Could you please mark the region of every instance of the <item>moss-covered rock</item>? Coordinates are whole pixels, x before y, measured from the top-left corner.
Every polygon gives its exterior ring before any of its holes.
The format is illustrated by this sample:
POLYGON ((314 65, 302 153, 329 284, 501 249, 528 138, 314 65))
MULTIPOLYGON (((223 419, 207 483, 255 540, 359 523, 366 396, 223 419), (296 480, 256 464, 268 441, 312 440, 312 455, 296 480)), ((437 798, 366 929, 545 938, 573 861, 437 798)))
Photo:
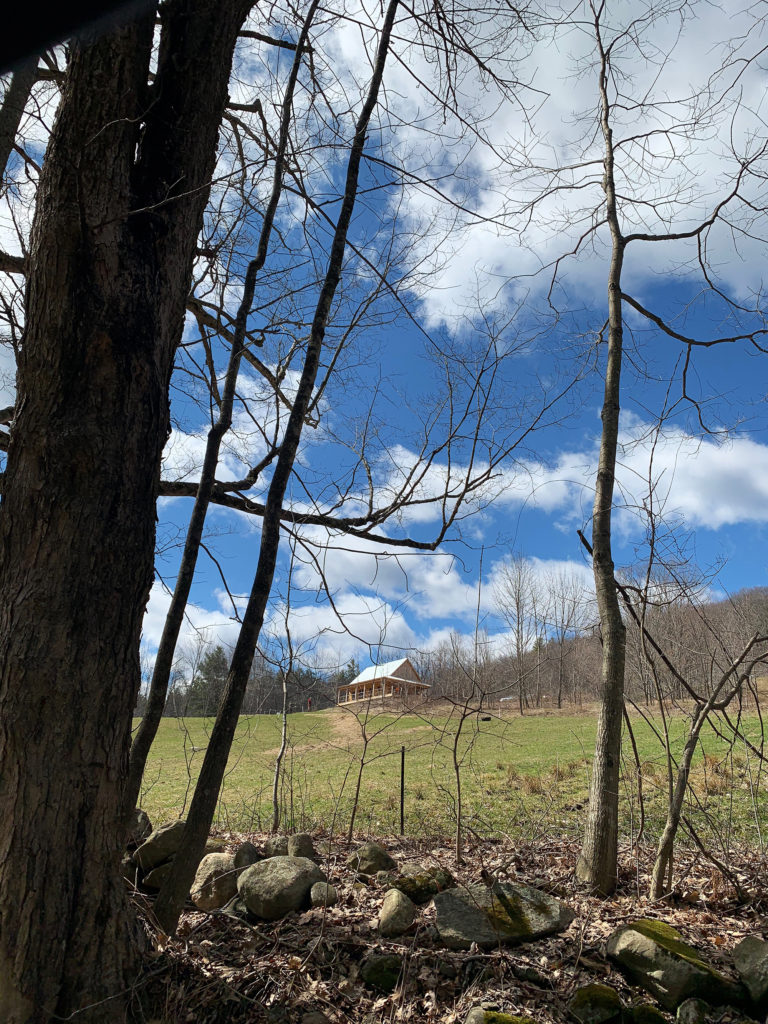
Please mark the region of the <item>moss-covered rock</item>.
POLYGON ((405 876, 399 877, 392 881, 392 887, 397 889, 418 905, 426 904, 437 894, 451 888, 455 887, 456 883, 452 875, 447 869, 437 866, 428 866, 418 873, 412 873, 405 876))
POLYGON ((186 823, 182 818, 162 825, 156 828, 143 843, 139 846, 134 855, 135 861, 146 875, 159 865, 167 861, 177 853, 180 847, 186 823))
POLYGON ((453 888, 435 895, 436 925, 440 939, 450 949, 468 949, 474 941, 481 948, 492 948, 500 944, 514 944, 531 941, 565 929, 574 918, 570 909, 545 893, 526 886, 509 883, 496 883, 491 887, 480 885, 453 888))
POLYGON ((568 1009, 573 1018, 581 1024, 621 1024, 623 1007, 618 993, 611 987, 603 984, 593 983, 578 989, 568 1003, 568 1009))
POLYGON ((640 920, 619 928, 610 936, 607 946, 608 955, 622 967, 632 980, 653 994, 665 1008, 673 1010, 688 998, 700 998, 706 1001, 741 1006, 745 1003, 746 992, 742 986, 730 980, 706 962, 701 952, 685 942, 679 932, 665 923, 653 920, 640 920))
POLYGON ((131 816, 127 844, 129 848, 134 848, 141 844, 151 835, 153 828, 150 818, 142 808, 136 808, 131 816))
POLYGON ((361 874, 374 875, 380 871, 390 871, 396 869, 396 862, 386 850, 379 844, 370 841, 362 844, 356 851, 349 855, 346 862, 348 868, 361 874))
POLYGON ((142 886, 147 890, 153 892, 159 891, 165 883, 169 877, 173 867, 173 859, 170 859, 157 866, 147 873, 142 879, 142 886))
POLYGON ((397 987, 402 968, 402 960, 399 956, 392 954, 370 954, 361 966, 360 975, 365 984, 383 993, 389 994, 397 987))
POLYGON ((472 1009, 465 1020, 465 1024, 537 1024, 531 1017, 508 1014, 503 1012, 492 1010, 486 1010, 480 1007, 477 1007, 472 1009))
POLYGON ((662 1012, 650 1004, 642 1004, 625 1010, 625 1021, 629 1024, 666 1024, 666 1019, 662 1012))

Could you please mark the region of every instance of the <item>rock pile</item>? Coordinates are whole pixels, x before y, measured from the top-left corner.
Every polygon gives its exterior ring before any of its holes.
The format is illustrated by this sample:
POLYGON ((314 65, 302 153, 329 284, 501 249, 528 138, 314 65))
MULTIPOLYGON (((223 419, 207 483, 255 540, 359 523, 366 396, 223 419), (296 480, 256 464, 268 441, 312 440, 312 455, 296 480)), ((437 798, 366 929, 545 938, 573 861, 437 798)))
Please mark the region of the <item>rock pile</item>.
MULTIPOLYGON (((379 843, 365 842, 346 859, 348 889, 341 893, 344 901, 357 889, 382 893, 378 915, 370 925, 383 940, 422 934, 449 951, 488 950, 520 943, 530 943, 567 929, 575 917, 572 909, 542 890, 485 875, 482 883, 459 885, 447 869, 414 861, 399 864, 379 843)), ((768 942, 751 935, 734 949, 732 978, 711 964, 703 951, 688 943, 678 931, 659 920, 636 920, 618 927, 607 940, 606 953, 632 984, 649 993, 664 1011, 676 1014, 677 1024, 712 1024, 725 1018, 743 1024, 765 1019, 768 1012, 768 942)), ((217 840, 212 840, 198 868, 190 895, 199 911, 220 910, 253 923, 277 921, 289 914, 314 909, 324 914, 339 903, 339 892, 323 871, 310 834, 287 837, 269 837, 262 852, 249 841, 230 852, 217 840)), ((153 829, 144 812, 137 811, 124 864, 125 875, 148 892, 157 891, 167 875, 182 841, 185 821, 171 822, 153 829)), ((568 1018, 576 1024, 656 1024, 667 1019, 658 1007, 641 1000, 629 1007, 616 990, 602 983, 582 986, 568 999, 568 1018)), ((392 993, 402 981, 404 957, 391 949, 371 949, 360 966, 360 979, 375 993, 392 993)), ((472 1009, 464 1024, 528 1024, 530 1019, 505 1013, 501 1007, 481 1003, 472 1009)))

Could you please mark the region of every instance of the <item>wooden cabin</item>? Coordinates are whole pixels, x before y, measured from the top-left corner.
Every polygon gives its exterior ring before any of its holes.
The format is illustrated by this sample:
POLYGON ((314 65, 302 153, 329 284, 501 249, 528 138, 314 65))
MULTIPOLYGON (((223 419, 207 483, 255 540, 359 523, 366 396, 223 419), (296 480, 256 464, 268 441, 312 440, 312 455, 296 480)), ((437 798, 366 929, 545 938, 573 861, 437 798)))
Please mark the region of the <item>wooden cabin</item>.
POLYGON ((364 669, 353 681, 341 685, 337 688, 336 701, 338 705, 344 705, 373 700, 422 698, 427 695, 431 685, 422 682, 417 672, 407 657, 364 669))

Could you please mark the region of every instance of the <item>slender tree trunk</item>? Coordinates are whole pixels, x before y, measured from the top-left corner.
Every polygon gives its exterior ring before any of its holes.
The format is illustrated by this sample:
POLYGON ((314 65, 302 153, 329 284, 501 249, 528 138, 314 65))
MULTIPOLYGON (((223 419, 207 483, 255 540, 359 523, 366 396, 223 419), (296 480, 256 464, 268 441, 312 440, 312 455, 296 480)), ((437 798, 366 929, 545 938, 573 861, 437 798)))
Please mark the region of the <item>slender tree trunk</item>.
POLYGON ((465 718, 462 714, 454 739, 452 747, 452 762, 454 771, 456 800, 456 823, 454 841, 454 850, 455 862, 457 866, 463 865, 463 797, 461 773, 461 765, 458 755, 458 746, 465 718))
POLYGON ((127 990, 136 973, 139 953, 119 871, 122 840, 121 813, 132 713, 139 684, 139 635, 153 572, 155 508, 161 454, 168 428, 168 384, 175 350, 180 340, 193 256, 215 158, 215 146, 234 44, 249 4, 170 0, 165 9, 156 80, 163 85, 149 110, 146 105, 155 18, 143 19, 108 36, 75 44, 39 187, 28 269, 25 335, 19 361, 17 406, 0 509, 0 817, 6 824, 0 832, 0 1019, 5 1024, 41 1024, 53 1017, 86 1023, 123 1020, 127 990))
POLYGON ((347 831, 347 842, 351 844, 354 834, 354 829, 359 803, 362 779, 366 762, 366 757, 369 740, 364 730, 363 735, 363 748, 359 760, 359 766, 356 779, 349 824, 347 831))
POLYGON ((174 867, 155 904, 156 917, 167 932, 173 933, 202 854, 213 817, 252 662, 272 587, 280 540, 280 516, 317 374, 332 302, 339 284, 348 231, 356 199, 360 167, 370 118, 377 103, 398 0, 390 0, 386 12, 370 87, 357 124, 348 162, 343 200, 329 255, 328 268, 315 311, 302 372, 267 496, 257 569, 230 667, 226 689, 211 736, 188 816, 183 847, 174 859, 174 867))
MULTIPOLYGON (((255 258, 250 263, 246 274, 243 297, 239 306, 218 417, 209 431, 199 485, 187 531, 182 559, 156 658, 145 712, 130 751, 129 773, 125 799, 125 810, 130 816, 137 802, 147 758, 162 716, 177 643, 193 581, 207 514, 216 481, 216 473, 222 441, 231 426, 236 384, 245 341, 247 321, 253 299, 257 276, 265 264, 273 225, 282 191, 283 173, 292 113, 294 91, 310 26, 317 6, 317 0, 311 6, 298 41, 295 56, 284 99, 271 195, 266 208, 255 258)), ((243 490, 247 490, 258 474, 258 466, 252 480, 243 481, 243 490)))
POLYGON ((698 729, 694 736, 693 731, 685 746, 681 763, 679 767, 673 791, 670 796, 666 822, 658 847, 653 869, 650 891, 650 899, 659 899, 668 892, 671 884, 672 862, 675 841, 681 818, 685 795, 687 790, 691 762, 698 740, 698 729))
POLYGON ((282 717, 281 746, 275 761, 272 801, 273 807, 273 815, 271 829, 271 833, 277 833, 279 827, 280 815, 279 788, 283 758, 287 748, 288 734, 287 707, 287 675, 283 672, 282 679, 282 717))
POLYGON ((606 198, 606 212, 612 240, 612 252, 608 285, 608 352, 602 413, 602 431, 593 514, 593 568, 602 637, 601 708, 598 726, 584 841, 576 869, 577 876, 601 893, 610 894, 616 886, 620 754, 624 695, 625 633, 614 577, 611 536, 612 510, 619 423, 619 407, 623 336, 621 285, 624 245, 618 218, 614 177, 614 156, 608 94, 608 61, 600 42, 602 57, 600 84, 602 111, 601 123, 605 146, 603 186, 606 198))
POLYGON ((5 172, 24 112, 37 76, 38 58, 34 56, 26 60, 14 70, 0 109, 0 176, 5 172))

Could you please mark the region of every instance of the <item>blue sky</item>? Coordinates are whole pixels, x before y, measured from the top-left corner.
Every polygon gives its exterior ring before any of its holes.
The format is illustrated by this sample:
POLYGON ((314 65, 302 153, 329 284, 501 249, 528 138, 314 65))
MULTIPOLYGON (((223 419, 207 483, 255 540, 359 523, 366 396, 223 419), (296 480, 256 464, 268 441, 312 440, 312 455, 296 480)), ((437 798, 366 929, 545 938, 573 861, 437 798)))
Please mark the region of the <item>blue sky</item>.
MULTIPOLYGON (((482 625, 499 651, 505 639, 493 589, 503 559, 519 552, 542 580, 554 568, 570 568, 588 587, 590 574, 576 531, 589 532, 605 352, 594 340, 605 317, 608 238, 603 225, 595 47, 587 4, 556 26, 566 8, 551 4, 537 39, 514 30, 494 40, 502 21, 475 19, 475 45, 500 76, 517 82, 504 90, 468 63, 455 72, 460 117, 437 108, 441 69, 413 42, 414 26, 401 19, 385 79, 385 104, 369 140, 369 157, 339 301, 327 338, 330 354, 354 312, 365 313, 340 355, 305 439, 291 497, 297 508, 361 510, 367 477, 353 452, 364 440, 378 505, 388 500, 423 445, 431 453, 445 433, 449 384, 455 407, 465 400, 479 359, 493 336, 500 359, 479 439, 473 473, 524 435, 479 491, 435 554, 392 549, 303 527, 293 566, 285 539, 267 633, 284 640, 287 614, 294 640, 321 666, 425 651, 454 633, 472 635, 479 593, 482 625), (384 269, 394 290, 364 310, 376 277, 384 269), (564 392, 530 435, 527 429, 547 402, 564 392)), ((758 58, 764 31, 747 6, 667 3, 664 14, 642 27, 641 46, 623 33, 644 8, 620 2, 611 5, 603 39, 615 43, 614 127, 624 232, 683 232, 710 216, 748 160, 751 171, 705 239, 708 273, 735 307, 708 293, 695 242, 633 243, 627 253, 624 289, 687 336, 705 339, 759 328, 765 244, 762 138, 766 75, 758 58)), ((768 583, 765 539, 768 497, 764 356, 742 342, 693 351, 687 388, 702 409, 680 400, 683 347, 628 309, 615 535, 617 565, 642 563, 650 464, 655 507, 703 571, 720 567, 710 586, 714 595, 768 583)), ((347 6, 347 20, 328 15, 316 34, 316 71, 325 92, 313 103, 301 92, 296 111, 297 155, 313 205, 309 212, 296 194, 285 195, 250 326, 266 338, 256 354, 271 371, 284 370, 282 388, 289 397, 300 362, 291 350, 312 310, 329 237, 322 211, 335 218, 348 136, 367 82, 380 8, 363 2, 347 6)), ((213 509, 206 544, 219 566, 202 553, 183 644, 234 640, 233 600, 240 605, 250 586, 258 552, 259 523, 240 513, 213 509)), ((198 373, 205 361, 190 317, 184 361, 172 388, 174 431, 166 452, 166 478, 195 480, 208 418, 198 373)), ((270 173, 246 136, 239 141, 252 162, 246 187, 252 211, 226 240, 216 265, 199 267, 195 292, 234 314, 270 173)), ((272 389, 244 363, 233 432, 227 442, 220 478, 239 478, 260 458, 277 416, 272 389)), ((233 101, 278 100, 288 57, 247 43, 239 53, 233 101)), ((171 587, 189 500, 160 500, 158 576, 171 587)), ((471 452, 469 416, 451 453, 439 450, 415 495, 421 498, 466 474, 471 452)), ((238 167, 231 131, 223 143, 208 227, 220 229, 241 202, 227 187, 238 167)), ((391 520, 378 533, 429 541, 440 528, 439 507, 418 505, 391 520)), ((17 203, 0 218, 2 248, 18 252, 29 223, 23 202, 30 188, 19 173, 17 203)), ((146 614, 145 641, 151 658, 169 598, 157 582, 146 614)), ((0 407, 12 399, 12 356, 0 346, 0 407)), ((25 125, 29 149, 42 154, 46 134, 37 122, 25 125)), ((214 343, 219 377, 226 353, 214 343)), ((268 469, 251 496, 263 495, 268 469)))

